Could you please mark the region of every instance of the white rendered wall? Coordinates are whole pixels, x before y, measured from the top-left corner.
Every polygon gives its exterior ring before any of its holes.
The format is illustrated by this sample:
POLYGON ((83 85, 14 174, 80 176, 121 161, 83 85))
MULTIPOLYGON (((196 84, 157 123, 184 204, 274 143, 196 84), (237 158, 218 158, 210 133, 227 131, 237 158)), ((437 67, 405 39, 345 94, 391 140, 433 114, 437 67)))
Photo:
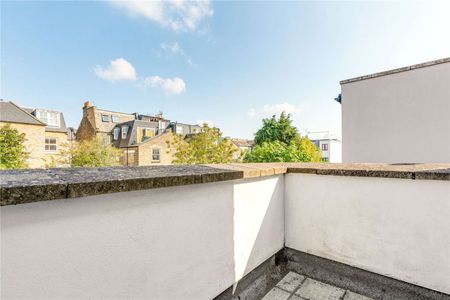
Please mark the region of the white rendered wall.
POLYGON ((450 62, 436 65, 342 85, 342 108, 343 162, 374 162, 397 163, 432 162, 450 162, 450 62))
POLYGON ((329 162, 332 163, 341 163, 342 161, 342 144, 340 141, 330 140, 330 144, 329 147, 330 151, 329 156, 329 162))
POLYGON ((450 181, 444 181, 334 176, 326 176, 302 174, 286 174, 285 180, 286 246, 295 249, 408 282, 450 294, 450 181))
POLYGON ((282 175, 251 180, 240 180, 225 182, 102 195, 75 199, 49 201, 1 207, 1 299, 209 299, 216 296, 258 265, 284 247, 284 179, 282 175))

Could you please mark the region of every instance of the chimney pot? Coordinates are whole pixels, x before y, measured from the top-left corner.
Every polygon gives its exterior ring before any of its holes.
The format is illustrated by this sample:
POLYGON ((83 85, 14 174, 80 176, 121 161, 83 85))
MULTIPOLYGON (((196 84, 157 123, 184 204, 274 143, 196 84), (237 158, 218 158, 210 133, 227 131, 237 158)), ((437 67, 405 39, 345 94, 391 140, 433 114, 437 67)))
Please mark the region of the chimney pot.
POLYGON ((86 101, 85 103, 84 101, 84 107, 86 107, 86 108, 91 106, 91 105, 90 101, 86 101))

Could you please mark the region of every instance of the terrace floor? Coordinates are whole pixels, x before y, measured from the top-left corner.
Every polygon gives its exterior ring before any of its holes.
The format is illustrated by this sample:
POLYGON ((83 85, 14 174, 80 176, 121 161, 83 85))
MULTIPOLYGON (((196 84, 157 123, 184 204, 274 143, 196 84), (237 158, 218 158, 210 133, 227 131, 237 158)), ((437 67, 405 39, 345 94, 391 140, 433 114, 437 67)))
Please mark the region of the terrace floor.
POLYGON ((373 299, 356 293, 349 290, 342 289, 301 275, 291 271, 281 280, 264 296, 263 300, 319 300, 371 300, 373 299))

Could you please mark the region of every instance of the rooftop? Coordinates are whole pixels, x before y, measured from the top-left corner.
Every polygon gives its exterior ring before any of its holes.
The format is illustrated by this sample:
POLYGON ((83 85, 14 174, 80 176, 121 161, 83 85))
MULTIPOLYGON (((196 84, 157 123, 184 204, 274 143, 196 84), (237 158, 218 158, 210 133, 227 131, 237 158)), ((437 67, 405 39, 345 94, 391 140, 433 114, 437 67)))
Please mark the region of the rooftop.
POLYGON ((444 58, 427 62, 408 66, 394 69, 375 73, 367 75, 355 77, 353 78, 340 81, 341 85, 355 82, 368 79, 384 76, 398 73, 412 70, 427 67, 450 62, 450 57, 446 57, 448 58, 444 58))

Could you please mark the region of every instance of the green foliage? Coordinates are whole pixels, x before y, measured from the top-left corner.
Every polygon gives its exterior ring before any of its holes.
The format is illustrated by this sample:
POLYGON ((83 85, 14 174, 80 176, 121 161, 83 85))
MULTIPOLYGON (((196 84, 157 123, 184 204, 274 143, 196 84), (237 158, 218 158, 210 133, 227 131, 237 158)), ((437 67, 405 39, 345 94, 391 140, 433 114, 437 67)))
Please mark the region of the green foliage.
POLYGON ((314 143, 305 137, 301 137, 296 128, 292 124, 290 117, 283 112, 277 120, 275 115, 270 119, 263 119, 263 127, 256 132, 255 141, 255 146, 251 151, 247 152, 244 158, 244 162, 321 162, 321 154, 314 143))
POLYGON ((321 162, 321 154, 315 145, 308 139, 304 137, 298 137, 288 145, 279 141, 265 142, 263 144, 257 145, 249 152, 248 152, 244 158, 244 162, 321 162))
POLYGON ((17 129, 11 128, 9 124, 7 124, 0 128, 0 169, 13 169, 26 168, 27 166, 26 159, 28 158, 28 154, 25 150, 24 143, 26 138, 24 133, 19 133, 17 129))
POLYGON ((259 129, 255 135, 255 145, 261 145, 265 142, 279 141, 287 145, 291 143, 291 141, 298 137, 298 132, 296 128, 292 124, 291 115, 287 115, 283 111, 277 121, 275 114, 269 119, 263 119, 263 125, 261 129, 259 129))
POLYGON ((220 163, 229 163, 233 161, 233 154, 235 150, 230 140, 226 138, 222 138, 222 133, 215 127, 211 128, 204 124, 202 132, 185 138, 183 136, 174 134, 174 138, 172 142, 168 142, 169 146, 175 148, 176 151, 174 155, 175 159, 173 161, 174 164, 197 164, 220 163))
POLYGON ((63 156, 65 156, 68 161, 67 162, 73 167, 92 167, 115 166, 121 165, 120 160, 122 154, 121 150, 116 148, 111 145, 106 145, 99 139, 92 139, 87 141, 83 141, 75 144, 70 147, 63 152, 63 156))

